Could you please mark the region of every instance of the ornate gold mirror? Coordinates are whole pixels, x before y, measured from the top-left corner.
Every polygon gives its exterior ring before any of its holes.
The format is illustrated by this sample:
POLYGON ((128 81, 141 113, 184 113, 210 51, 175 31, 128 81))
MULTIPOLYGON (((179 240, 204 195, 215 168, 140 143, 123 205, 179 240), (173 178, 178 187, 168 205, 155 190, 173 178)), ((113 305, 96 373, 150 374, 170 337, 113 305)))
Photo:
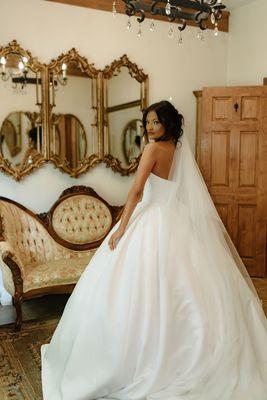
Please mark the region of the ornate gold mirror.
POLYGON ((53 111, 50 117, 50 160, 63 171, 68 173, 72 176, 76 177, 85 172, 96 164, 101 161, 99 154, 100 138, 99 120, 98 93, 99 88, 98 81, 98 70, 94 68, 93 64, 89 64, 86 58, 80 56, 76 50, 74 48, 66 54, 60 56, 49 64, 50 96, 51 108, 53 111))
POLYGON ((135 171, 138 165, 141 151, 141 139, 142 133, 141 128, 142 110, 147 107, 148 97, 148 76, 124 55, 119 60, 115 60, 111 65, 106 67, 103 72, 104 88, 105 97, 104 100, 104 160, 108 166, 124 175, 128 174, 135 171))
POLYGON ((0 48, 0 93, 1 97, 0 120, 0 170, 18 180, 45 162, 45 141, 42 126, 42 99, 41 90, 43 66, 33 57, 29 51, 22 49, 16 41, 12 41, 7 47, 0 48))

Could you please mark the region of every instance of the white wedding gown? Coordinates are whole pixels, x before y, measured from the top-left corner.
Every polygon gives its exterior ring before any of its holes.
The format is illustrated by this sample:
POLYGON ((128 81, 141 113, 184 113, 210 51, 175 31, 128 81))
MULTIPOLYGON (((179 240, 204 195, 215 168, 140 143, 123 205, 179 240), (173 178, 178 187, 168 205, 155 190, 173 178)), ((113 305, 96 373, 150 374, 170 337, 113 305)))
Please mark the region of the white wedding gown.
POLYGON ((191 230, 188 212, 184 205, 171 199, 176 186, 175 182, 163 179, 151 173, 145 185, 143 198, 134 211, 123 236, 114 251, 109 250, 108 241, 110 236, 119 225, 115 226, 98 250, 78 282, 49 345, 42 346, 42 379, 44 400, 89 400, 94 399, 151 400, 267 400, 267 324, 261 305, 223 246, 216 248, 217 260, 212 259, 206 250, 210 237, 199 237, 196 230, 191 230))

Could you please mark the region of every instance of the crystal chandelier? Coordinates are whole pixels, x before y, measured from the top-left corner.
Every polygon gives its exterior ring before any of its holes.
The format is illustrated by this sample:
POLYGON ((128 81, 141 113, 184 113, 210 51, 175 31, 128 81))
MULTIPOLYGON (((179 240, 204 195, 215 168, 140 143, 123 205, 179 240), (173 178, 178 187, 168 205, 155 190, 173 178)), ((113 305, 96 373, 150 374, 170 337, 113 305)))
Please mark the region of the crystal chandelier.
MULTIPOLYGON (((179 43, 183 42, 182 41, 181 33, 186 27, 189 20, 199 28, 198 37, 203 40, 203 32, 207 27, 207 23, 210 21, 214 28, 214 35, 217 36, 219 31, 218 26, 218 22, 222 16, 222 12, 226 7, 222 2, 222 0, 167 0, 153 1, 145 0, 141 1, 135 0, 122 0, 125 4, 125 12, 128 16, 127 29, 131 30, 131 16, 138 15, 137 20, 139 24, 138 36, 141 37, 141 24, 148 15, 152 20, 149 29, 150 31, 154 31, 155 25, 153 17, 158 15, 159 16, 166 17, 166 20, 170 22, 170 28, 168 34, 169 38, 172 38, 174 32, 172 24, 175 20, 178 24, 178 28, 180 36, 179 43)), ((116 16, 116 0, 114 0, 112 8, 113 16, 116 16)))

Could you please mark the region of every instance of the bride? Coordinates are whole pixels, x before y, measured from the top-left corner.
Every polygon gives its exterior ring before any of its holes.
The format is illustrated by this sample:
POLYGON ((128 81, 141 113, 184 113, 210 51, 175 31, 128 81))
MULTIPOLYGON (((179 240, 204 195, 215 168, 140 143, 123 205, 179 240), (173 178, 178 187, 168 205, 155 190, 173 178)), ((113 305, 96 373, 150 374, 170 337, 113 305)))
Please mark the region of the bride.
POLYGON ((211 200, 182 129, 183 117, 168 101, 162 101, 150 106, 143 114, 144 133, 149 143, 145 146, 134 183, 129 193, 121 219, 105 239, 78 282, 49 345, 42 346, 42 380, 44 400, 85 400, 98 399, 151 400, 267 400, 267 323, 258 297, 249 276, 222 223, 211 200))

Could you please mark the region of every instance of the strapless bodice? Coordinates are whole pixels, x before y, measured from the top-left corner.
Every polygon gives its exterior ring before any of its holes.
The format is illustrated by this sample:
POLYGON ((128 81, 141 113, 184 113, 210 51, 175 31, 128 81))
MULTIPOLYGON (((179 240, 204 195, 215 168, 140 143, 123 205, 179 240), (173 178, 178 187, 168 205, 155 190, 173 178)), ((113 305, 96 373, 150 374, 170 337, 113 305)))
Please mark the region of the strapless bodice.
POLYGON ((143 195, 142 203, 148 203, 153 204, 157 203, 162 204, 166 203, 175 191, 176 189, 176 183, 174 182, 160 177, 151 172, 147 180, 144 188, 143 195))

